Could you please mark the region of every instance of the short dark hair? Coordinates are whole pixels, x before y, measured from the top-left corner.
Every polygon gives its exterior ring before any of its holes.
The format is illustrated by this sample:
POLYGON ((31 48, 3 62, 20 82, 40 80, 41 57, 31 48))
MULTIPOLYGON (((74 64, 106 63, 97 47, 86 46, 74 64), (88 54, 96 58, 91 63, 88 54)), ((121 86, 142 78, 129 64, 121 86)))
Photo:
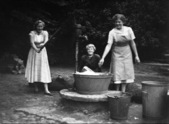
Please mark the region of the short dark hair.
POLYGON ((127 20, 125 16, 122 14, 115 14, 112 19, 115 24, 115 21, 119 19, 124 23, 126 23, 126 19, 127 20))

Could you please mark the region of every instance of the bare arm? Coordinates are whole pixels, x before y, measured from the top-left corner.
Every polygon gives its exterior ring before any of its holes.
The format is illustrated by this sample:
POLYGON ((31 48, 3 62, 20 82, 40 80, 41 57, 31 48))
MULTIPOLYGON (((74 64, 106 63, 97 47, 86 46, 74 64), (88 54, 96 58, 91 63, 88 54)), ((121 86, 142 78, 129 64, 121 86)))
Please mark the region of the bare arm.
POLYGON ((134 53, 135 56, 135 60, 138 64, 140 61, 138 54, 136 45, 134 40, 135 38, 135 36, 133 31, 130 27, 129 29, 129 33, 131 37, 130 46, 134 53))
POLYGON ((40 44, 40 48, 39 52, 41 52, 41 50, 46 46, 44 45, 48 42, 49 38, 47 30, 46 32, 45 30, 43 36, 44 34, 44 42, 40 44))
POLYGON ((34 39, 32 35, 30 35, 30 42, 33 49, 37 52, 39 52, 40 49, 36 47, 35 42, 34 44, 34 39))
POLYGON ((103 65, 105 57, 106 57, 110 50, 112 46, 113 42, 113 34, 110 30, 108 37, 108 41, 103 54, 101 59, 99 63, 99 67, 101 67, 103 65))
POLYGON ((133 50, 135 57, 135 61, 138 63, 140 63, 140 60, 138 54, 136 45, 133 39, 132 41, 131 39, 130 44, 132 50, 133 50))
POLYGON ((109 52, 111 48, 112 44, 111 43, 107 43, 107 44, 105 48, 104 52, 101 59, 105 59, 105 58, 109 52))
POLYGON ((100 61, 99 64, 100 67, 103 65, 105 57, 106 57, 110 50, 112 46, 112 43, 107 43, 106 47, 105 48, 104 52, 100 61))
POLYGON ((45 30, 43 36, 44 34, 44 42, 40 44, 40 47, 42 47, 47 43, 49 39, 48 36, 48 32, 46 31, 45 30))

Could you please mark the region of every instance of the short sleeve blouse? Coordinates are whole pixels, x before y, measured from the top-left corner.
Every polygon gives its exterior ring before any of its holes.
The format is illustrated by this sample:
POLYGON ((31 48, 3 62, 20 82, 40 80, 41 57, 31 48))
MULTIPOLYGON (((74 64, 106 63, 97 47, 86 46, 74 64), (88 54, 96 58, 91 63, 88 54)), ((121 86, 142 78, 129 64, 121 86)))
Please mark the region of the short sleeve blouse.
POLYGON ((131 27, 123 26, 123 30, 122 31, 120 30, 116 30, 118 29, 114 28, 109 32, 108 39, 108 43, 113 44, 114 41, 118 41, 119 36, 123 36, 126 37, 127 40, 134 40, 135 38, 134 32, 133 31, 131 27))
POLYGON ((48 32, 44 30, 43 32, 42 30, 42 34, 38 36, 39 35, 35 32, 37 31, 32 31, 28 34, 31 36, 33 36, 34 40, 40 41, 44 40, 43 41, 46 43, 48 40, 48 32), (38 38, 39 40, 37 40, 38 38), (39 39, 39 37, 40 37, 40 38, 39 39), (41 39, 41 40, 40 40, 40 39, 41 39))

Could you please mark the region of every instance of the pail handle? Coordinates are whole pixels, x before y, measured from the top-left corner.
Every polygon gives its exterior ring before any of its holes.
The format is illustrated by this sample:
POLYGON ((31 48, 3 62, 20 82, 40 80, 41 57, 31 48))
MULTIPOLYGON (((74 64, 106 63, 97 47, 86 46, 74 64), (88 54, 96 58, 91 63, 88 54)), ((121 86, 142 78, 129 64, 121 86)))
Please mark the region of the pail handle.
POLYGON ((120 95, 115 95, 111 96, 111 94, 106 94, 107 97, 109 97, 117 99, 124 97, 123 94, 127 95, 128 96, 132 97, 132 94, 130 93, 122 92, 122 94, 120 95))
POLYGON ((117 95, 110 96, 109 94, 105 96, 108 96, 106 97, 118 99, 122 97, 120 96, 115 96, 117 95))

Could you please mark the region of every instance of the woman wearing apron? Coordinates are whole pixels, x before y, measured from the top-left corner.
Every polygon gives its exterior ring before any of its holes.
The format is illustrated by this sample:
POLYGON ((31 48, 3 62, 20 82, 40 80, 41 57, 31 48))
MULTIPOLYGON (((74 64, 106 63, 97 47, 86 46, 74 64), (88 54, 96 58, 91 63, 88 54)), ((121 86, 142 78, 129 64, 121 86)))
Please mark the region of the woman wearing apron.
POLYGON ((126 90, 126 84, 129 83, 133 83, 135 78, 134 74, 134 70, 132 57, 132 53, 131 49, 132 49, 135 56, 135 61, 139 63, 140 61, 137 50, 135 42, 134 43, 135 36, 132 29, 129 27, 122 25, 124 24, 126 19, 124 15, 120 14, 117 14, 113 16, 114 24, 115 24, 115 28, 114 28, 109 32, 108 41, 101 59, 99 63, 100 66, 102 66, 104 62, 105 57, 106 57, 110 50, 112 50, 111 61, 110 65, 110 69, 113 74, 113 81, 115 85, 116 83, 116 90, 120 90, 120 84, 122 85, 122 89, 121 89, 124 93, 126 90))

